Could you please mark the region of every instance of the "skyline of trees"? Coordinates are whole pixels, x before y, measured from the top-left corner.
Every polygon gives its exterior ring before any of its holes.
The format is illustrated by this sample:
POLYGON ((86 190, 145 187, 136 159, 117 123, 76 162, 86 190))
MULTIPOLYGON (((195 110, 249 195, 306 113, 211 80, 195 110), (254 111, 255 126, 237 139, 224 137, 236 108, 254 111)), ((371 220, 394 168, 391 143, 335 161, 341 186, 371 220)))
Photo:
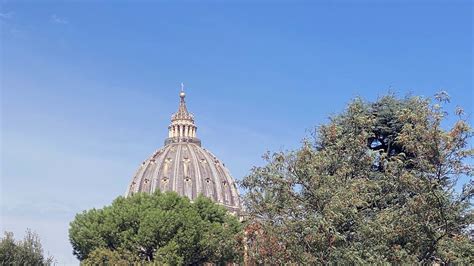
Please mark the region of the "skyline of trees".
MULTIPOLYGON (((314 129, 310 138, 305 138, 298 149, 264 154, 265 165, 253 168, 239 184, 244 190, 245 218, 242 222, 223 207, 201 195, 194 202, 173 192, 139 193, 129 197, 117 197, 111 205, 78 213, 70 224, 69 235, 74 255, 84 264, 105 264, 156 263, 176 265, 211 263, 243 263, 258 264, 403 263, 474 264, 474 213, 472 201, 474 195, 472 138, 474 132, 462 109, 458 107, 453 113, 455 118, 450 126, 447 122, 449 114, 442 106, 450 101, 447 93, 441 92, 430 98, 416 96, 398 97, 390 93, 372 102, 357 98, 351 101, 342 112, 331 117, 329 122, 314 129), (469 181, 458 191, 460 177, 468 177, 469 181)), ((6 232, 0 243, 0 264, 20 264, 49 265, 54 263, 54 257, 45 257, 39 236, 28 229, 23 240, 16 241, 12 233, 6 232)))
POLYGON ((12 232, 5 231, 3 236, 0 240, 0 265, 52 265, 55 261, 52 256, 45 256, 44 253, 40 238, 37 233, 34 232, 27 228, 24 238, 21 240, 15 240, 12 232))

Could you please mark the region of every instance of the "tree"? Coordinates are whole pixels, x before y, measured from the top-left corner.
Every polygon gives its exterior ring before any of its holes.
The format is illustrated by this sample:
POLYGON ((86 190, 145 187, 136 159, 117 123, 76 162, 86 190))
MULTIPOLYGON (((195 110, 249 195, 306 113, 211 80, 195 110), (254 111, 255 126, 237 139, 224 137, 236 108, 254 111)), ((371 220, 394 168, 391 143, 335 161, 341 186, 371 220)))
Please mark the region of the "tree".
POLYGON ((253 168, 251 174, 244 178, 240 185, 247 190, 245 200, 252 227, 247 228, 249 255, 253 261, 264 263, 378 263, 382 262, 401 263, 474 263, 474 245, 472 237, 473 221, 472 197, 474 184, 472 180, 458 193, 454 188, 459 177, 473 177, 473 168, 466 161, 473 156, 473 150, 468 148, 468 142, 473 132, 464 118, 460 109, 456 110, 457 120, 449 130, 444 130, 441 125, 445 122, 447 114, 442 108, 443 103, 449 101, 445 92, 436 96, 437 103, 421 97, 409 97, 400 99, 390 94, 372 103, 357 99, 351 102, 344 112, 331 118, 328 124, 320 126, 313 134, 313 140, 304 140, 302 147, 295 151, 268 153, 264 156, 267 162, 266 166, 253 168), (268 257, 266 250, 279 251, 268 257))
POLYGON ((131 265, 140 263, 139 257, 133 254, 128 251, 119 249, 117 250, 112 250, 105 248, 96 248, 88 255, 87 259, 83 260, 83 265, 131 265))
POLYGON ((46 258, 43 254, 42 246, 38 235, 28 229, 23 240, 21 241, 15 241, 13 233, 9 232, 5 232, 4 237, 0 239, 0 265, 51 265, 54 259, 51 257, 46 258))
POLYGON ((187 264, 237 262, 241 260, 242 250, 239 245, 241 229, 241 225, 237 218, 228 213, 224 207, 216 204, 206 197, 200 196, 193 202, 173 192, 161 193, 157 192, 151 195, 144 193, 139 193, 126 198, 120 197, 113 201, 112 205, 99 209, 93 209, 76 215, 75 219, 70 224, 69 236, 73 247, 73 252, 79 260, 92 264, 100 263, 119 264, 125 261, 134 262, 155 262, 174 265, 187 264))

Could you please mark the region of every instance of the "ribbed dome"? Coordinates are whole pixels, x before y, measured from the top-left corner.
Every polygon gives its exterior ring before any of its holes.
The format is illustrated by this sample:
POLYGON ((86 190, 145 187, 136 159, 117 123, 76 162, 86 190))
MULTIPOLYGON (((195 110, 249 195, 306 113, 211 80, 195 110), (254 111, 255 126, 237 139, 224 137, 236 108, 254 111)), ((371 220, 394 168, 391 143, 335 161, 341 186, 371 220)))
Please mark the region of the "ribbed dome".
POLYGON ((187 111, 184 99, 185 95, 183 91, 180 94, 181 100, 178 112, 172 116, 172 123, 169 127, 169 137, 165 141, 165 146, 158 150, 149 158, 142 163, 134 176, 126 194, 128 196, 138 192, 143 192, 152 193, 157 190, 164 191, 174 191, 181 195, 186 196, 192 200, 201 194, 223 205, 231 212, 236 213, 240 212, 240 201, 236 185, 228 170, 212 153, 201 147, 201 141, 195 137, 197 128, 194 124, 194 117, 187 111))

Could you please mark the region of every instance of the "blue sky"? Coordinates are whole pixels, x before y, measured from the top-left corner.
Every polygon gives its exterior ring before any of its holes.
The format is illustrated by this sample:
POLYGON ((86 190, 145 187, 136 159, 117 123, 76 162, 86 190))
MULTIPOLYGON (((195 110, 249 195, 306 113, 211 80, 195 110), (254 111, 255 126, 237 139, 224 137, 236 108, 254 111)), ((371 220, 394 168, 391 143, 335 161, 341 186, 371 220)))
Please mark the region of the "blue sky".
POLYGON ((463 106, 473 122, 473 6, 471 1, 386 1, 382 4, 375 1, 328 1, 315 4, 264 1, 257 3, 232 1, 227 3, 216 1, 199 4, 195 2, 99 2, 79 1, 69 3, 0 1, 1 44, 1 212, 0 229, 12 231, 20 238, 27 227, 39 232, 45 247, 62 264, 77 264, 67 238, 68 224, 79 211, 109 204, 116 196, 123 195, 132 175, 141 162, 163 144, 171 114, 177 109, 179 85, 183 81, 187 88, 188 107, 195 115, 203 144, 224 162, 237 180, 248 174, 252 166, 261 164, 261 156, 266 150, 275 151, 296 148, 311 128, 327 121, 327 116, 341 111, 350 99, 359 96, 373 100, 391 90, 403 95, 409 93, 428 96, 445 89, 451 96, 451 111, 458 105, 463 106))

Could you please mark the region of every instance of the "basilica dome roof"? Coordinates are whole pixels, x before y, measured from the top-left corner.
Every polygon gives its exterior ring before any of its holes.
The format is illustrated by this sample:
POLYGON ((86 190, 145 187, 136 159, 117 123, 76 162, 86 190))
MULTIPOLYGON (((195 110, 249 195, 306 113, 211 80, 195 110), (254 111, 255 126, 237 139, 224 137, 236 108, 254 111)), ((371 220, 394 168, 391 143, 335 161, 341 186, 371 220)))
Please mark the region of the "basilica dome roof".
POLYGON ((165 141, 165 146, 157 150, 147 159, 140 165, 131 182, 127 190, 126 195, 128 196, 138 192, 143 192, 152 193, 157 190, 164 191, 174 191, 183 196, 186 196, 192 200, 201 194, 224 206, 231 212, 238 213, 240 209, 240 201, 238 191, 235 183, 228 170, 220 160, 209 151, 201 147, 201 142, 196 136, 197 128, 194 123, 194 116, 187 111, 185 100, 185 94, 183 89, 180 94, 180 101, 178 112, 172 115, 168 138, 165 141))

